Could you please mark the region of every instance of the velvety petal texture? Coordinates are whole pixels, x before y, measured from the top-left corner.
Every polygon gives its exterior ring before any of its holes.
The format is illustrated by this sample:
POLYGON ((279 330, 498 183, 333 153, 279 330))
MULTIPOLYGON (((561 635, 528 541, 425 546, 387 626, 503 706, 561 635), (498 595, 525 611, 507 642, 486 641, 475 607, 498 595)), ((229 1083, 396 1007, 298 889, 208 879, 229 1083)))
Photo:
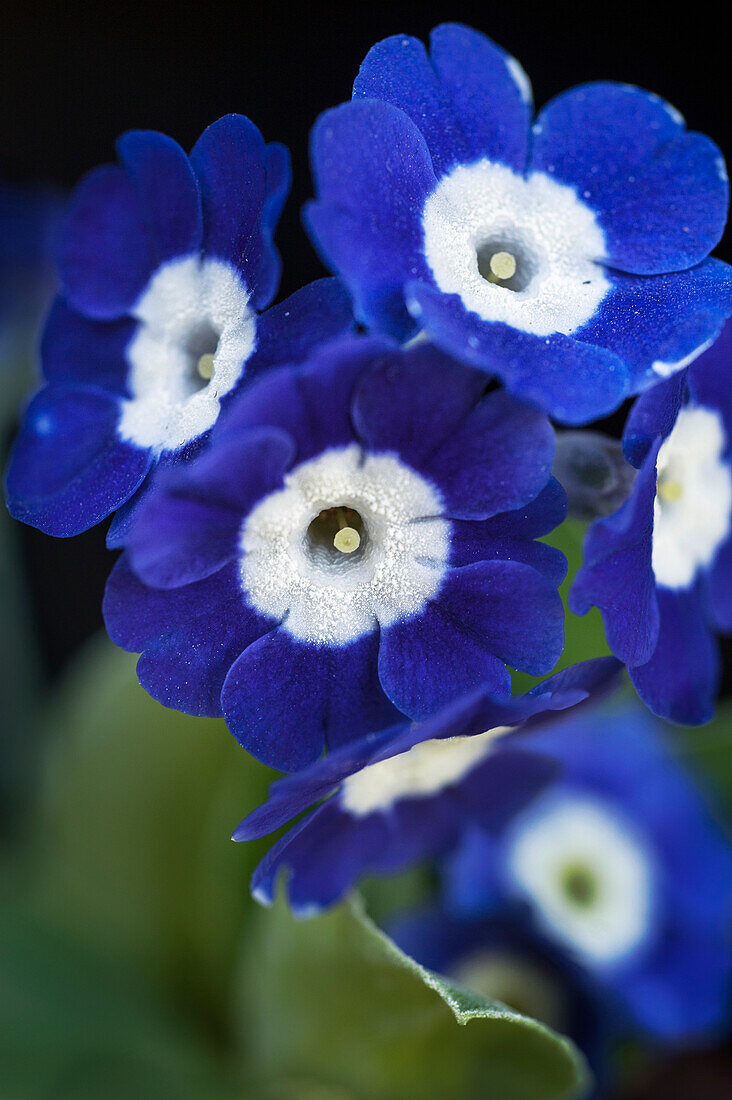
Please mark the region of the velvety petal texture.
POLYGON ((428 146, 436 174, 443 174, 456 164, 484 157, 502 160, 521 172, 526 164, 531 105, 531 86, 517 61, 483 35, 459 24, 444 24, 431 31, 429 54, 419 39, 398 35, 381 41, 372 48, 362 64, 353 89, 353 99, 376 99, 401 109, 421 131, 428 146))
POLYGON ((608 643, 619 658, 629 665, 643 664, 649 659, 658 642, 659 618, 656 584, 652 568, 653 508, 656 493, 656 447, 648 456, 639 474, 630 497, 615 514, 594 524, 588 533, 584 548, 585 563, 579 571, 570 594, 570 606, 575 614, 585 614, 594 604, 602 611, 608 643))
POLYGON ((640 395, 626 422, 622 446, 629 461, 640 468, 628 500, 613 515, 597 521, 589 530, 584 549, 585 561, 570 592, 570 607, 580 615, 594 605, 600 607, 611 651, 628 664, 630 676, 640 696, 656 715, 679 723, 695 725, 710 720, 719 688, 719 654, 714 632, 729 633, 732 627, 732 357, 730 353, 730 327, 727 323, 718 341, 683 368, 640 395))
POLYGON ((539 114, 534 129, 532 165, 576 188, 598 215, 607 239, 607 257, 611 266, 637 275, 652 275, 689 268, 703 260, 719 242, 726 222, 729 186, 721 152, 707 136, 686 132, 683 119, 676 109, 653 94, 628 85, 601 82, 576 87, 552 100, 539 114))
POLYGON ((311 142, 311 155, 319 200, 305 208, 305 221, 323 261, 342 276, 353 298, 357 318, 365 324, 402 338, 415 328, 404 307, 402 288, 411 277, 429 275, 424 258, 420 259, 421 227, 413 212, 419 210, 437 182, 425 139, 402 111, 376 100, 362 100, 327 111, 314 126, 311 142))
POLYGON ((53 535, 69 535, 85 530, 119 508, 126 509, 109 536, 111 547, 125 543, 142 478, 162 460, 186 463, 206 439, 222 408, 247 379, 277 364, 301 361, 316 343, 348 332, 354 324, 346 288, 331 278, 306 287, 259 321, 255 313, 269 305, 277 289, 280 265, 272 235, 290 184, 289 155, 282 145, 267 146, 257 128, 245 117, 231 114, 210 126, 189 156, 172 138, 152 131, 129 131, 117 141, 118 165, 101 166, 84 178, 71 198, 59 248, 61 292, 48 318, 41 346, 45 387, 35 400, 13 454, 7 477, 13 514, 53 535))
POLYGON ((117 431, 120 414, 119 400, 105 390, 90 387, 60 385, 43 389, 32 401, 26 412, 20 433, 11 451, 5 485, 8 508, 14 517, 53 535, 63 537, 77 534, 100 521, 132 495, 141 483, 151 464, 151 454, 121 440, 117 431))
POLYGON ((355 81, 352 101, 325 113, 314 127, 311 153, 317 196, 305 215, 310 234, 324 261, 347 282, 361 323, 402 340, 421 330, 453 356, 500 377, 510 391, 533 401, 565 424, 583 424, 614 411, 624 400, 688 364, 719 332, 732 307, 732 283, 727 265, 706 258, 721 238, 727 214, 729 188, 722 154, 707 136, 688 132, 678 111, 648 91, 609 82, 583 85, 554 98, 531 126, 531 86, 519 64, 482 34, 457 24, 443 24, 431 33, 429 50, 416 38, 397 34, 371 48, 355 81))
MULTIPOLYGON (((561 553, 536 541, 567 514, 563 490, 550 476, 555 438, 543 413, 503 392, 486 392, 482 375, 423 343, 404 351, 385 339, 343 337, 317 349, 305 364, 265 371, 229 403, 204 449, 184 465, 170 463, 139 497, 127 532, 128 558, 141 586, 149 586, 153 609, 166 591, 187 594, 182 610, 171 641, 166 609, 158 637, 145 636, 141 666, 157 697, 185 699, 190 689, 188 670, 179 657, 187 630, 199 650, 206 617, 193 609, 199 592, 218 582, 227 602, 255 631, 239 652, 221 648, 209 696, 220 693, 220 706, 234 735, 259 759, 284 770, 301 770, 328 749, 390 726, 402 716, 423 719, 464 691, 483 689, 504 700, 510 692, 509 665, 539 676, 550 671, 562 652, 563 612, 557 589, 567 566, 561 553)), ((125 645, 137 649, 136 604, 129 605, 130 624, 118 602, 114 629, 125 645)), ((322 288, 341 321, 336 286, 322 288)), ((296 310, 291 329, 300 348, 300 315, 296 310)))

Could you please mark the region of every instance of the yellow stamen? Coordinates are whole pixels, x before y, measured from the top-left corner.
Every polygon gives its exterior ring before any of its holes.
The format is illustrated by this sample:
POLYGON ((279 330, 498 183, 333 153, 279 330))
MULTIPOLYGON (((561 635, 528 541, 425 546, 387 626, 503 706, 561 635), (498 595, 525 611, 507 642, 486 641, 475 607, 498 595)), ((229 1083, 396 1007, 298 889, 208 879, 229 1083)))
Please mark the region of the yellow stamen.
POLYGON ((663 501, 670 502, 678 501, 682 495, 682 485, 680 481, 672 479, 667 479, 659 478, 657 485, 657 494, 663 501))
POLYGON ((207 353, 200 356, 197 366, 198 375, 203 379, 210 380, 213 374, 214 362, 214 355, 210 353, 207 353))
POLYGON ((360 545, 360 536, 357 530, 348 526, 343 526, 335 535, 333 541, 334 547, 342 553, 349 554, 357 550, 360 545))
POLYGON ((505 281, 513 277, 516 271, 516 261, 514 256, 510 253, 506 251, 499 251, 492 255, 489 262, 490 270, 493 276, 498 280, 505 281))
POLYGON ((339 529, 334 536, 333 543, 335 548, 341 552, 347 554, 352 553, 358 549, 360 545, 360 533, 349 525, 346 510, 339 507, 336 511, 336 517, 339 525, 339 529))

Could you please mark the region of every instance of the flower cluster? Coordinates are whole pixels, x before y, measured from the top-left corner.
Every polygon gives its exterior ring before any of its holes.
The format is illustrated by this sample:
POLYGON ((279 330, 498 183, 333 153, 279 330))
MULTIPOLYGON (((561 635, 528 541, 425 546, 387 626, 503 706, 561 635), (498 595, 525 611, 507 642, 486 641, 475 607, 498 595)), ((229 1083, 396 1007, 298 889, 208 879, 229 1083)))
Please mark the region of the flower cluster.
MULTIPOLYGON (((290 774, 238 828, 236 840, 262 836, 311 809, 272 849, 254 876, 255 895, 270 903, 284 868, 294 909, 303 913, 336 902, 365 871, 387 872, 428 856, 448 859, 439 935, 412 927, 416 953, 452 968, 451 936, 495 956, 491 975, 519 981, 518 953, 569 974, 583 1004, 576 1030, 595 1019, 597 987, 619 1000, 635 1023, 664 1038, 712 1026, 722 1014, 720 984, 730 965, 720 915, 730 902, 730 856, 698 802, 634 709, 591 720, 557 715, 612 687, 621 662, 650 711, 692 725, 711 717, 719 687, 715 633, 732 632, 732 326, 732 269, 710 256, 724 229, 729 187, 721 152, 659 97, 630 86, 598 82, 559 95, 532 120, 531 87, 519 63, 475 30, 443 24, 425 45, 400 35, 373 46, 356 77, 351 101, 323 114, 311 136, 316 196, 304 215, 313 244, 333 273, 274 305, 281 265, 272 238, 289 186, 289 155, 241 115, 227 115, 206 130, 189 155, 162 133, 130 132, 117 143, 119 163, 90 172, 72 198, 58 250, 60 288, 41 341, 44 384, 29 405, 6 472, 11 514, 55 536, 75 535, 109 517, 108 546, 123 550, 109 577, 103 612, 112 640, 139 656, 139 682, 159 702, 194 715, 223 716, 234 737, 257 759, 290 774), (545 677, 562 657, 564 554, 543 541, 568 515, 595 519, 569 599, 575 612, 600 607, 613 657, 570 666, 522 695, 511 694, 511 670, 545 677), (631 399, 622 448, 593 431, 559 433, 551 423, 584 427, 631 399), (679 1006, 679 983, 693 969, 695 997, 679 1006)), ((555 1005, 551 979, 531 992, 555 1005)))

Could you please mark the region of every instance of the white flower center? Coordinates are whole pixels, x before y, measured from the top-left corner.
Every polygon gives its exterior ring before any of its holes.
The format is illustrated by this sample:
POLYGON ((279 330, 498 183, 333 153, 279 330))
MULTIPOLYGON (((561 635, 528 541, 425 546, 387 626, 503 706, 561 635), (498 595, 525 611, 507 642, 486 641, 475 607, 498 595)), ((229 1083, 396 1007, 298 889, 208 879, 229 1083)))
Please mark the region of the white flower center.
POLYGON ((671 433, 660 447, 657 460, 657 494, 654 503, 654 524, 652 550, 652 566, 657 583, 670 588, 686 588, 693 582, 698 569, 709 565, 722 542, 728 537, 732 515, 732 474, 723 457, 727 445, 723 423, 719 413, 704 407, 688 407, 681 410, 671 433))
POLYGON ((291 470, 285 479, 284 488, 264 498, 247 517, 241 532, 241 583, 253 607, 262 614, 280 620, 292 636, 319 645, 343 645, 373 631, 417 614, 440 589, 449 554, 450 523, 442 517, 442 504, 436 489, 392 454, 366 455, 356 443, 343 448, 331 449, 291 470))
POLYGON ((606 806, 584 797, 564 797, 558 801, 550 796, 539 809, 524 817, 514 829, 508 853, 508 865, 511 873, 536 906, 541 920, 551 934, 594 963, 607 964, 624 957, 641 942, 649 926, 652 905, 653 875, 648 854, 620 820, 606 806))
POLYGON ((169 262, 157 270, 132 311, 140 325, 126 352, 130 366, 129 383, 131 398, 123 401, 119 435, 139 446, 160 451, 177 449, 212 427, 219 415, 220 399, 236 385, 256 344, 256 316, 248 307, 249 294, 238 272, 226 262, 189 256, 169 262))
POLYGON ((562 988, 548 973, 538 968, 534 960, 526 958, 515 952, 504 949, 482 949, 465 958, 454 971, 454 976, 458 983, 490 1000, 497 1000, 510 1008, 557 1030, 564 1030, 566 1026, 566 997, 562 988))
POLYGON ((606 253, 605 239, 592 210, 581 201, 573 189, 538 171, 525 178, 504 165, 483 159, 471 165, 459 165, 442 178, 424 205, 423 220, 425 256, 440 290, 459 295, 466 307, 487 321, 502 322, 520 330, 544 337, 557 332, 568 335, 588 322, 611 287, 601 265, 606 253))
POLYGON ((420 743, 403 753, 367 766, 344 781, 341 788, 340 799, 342 808, 355 816, 364 816, 376 811, 387 810, 400 799, 429 797, 458 782, 489 754, 495 739, 510 731, 511 727, 498 727, 478 735, 429 740, 420 743))

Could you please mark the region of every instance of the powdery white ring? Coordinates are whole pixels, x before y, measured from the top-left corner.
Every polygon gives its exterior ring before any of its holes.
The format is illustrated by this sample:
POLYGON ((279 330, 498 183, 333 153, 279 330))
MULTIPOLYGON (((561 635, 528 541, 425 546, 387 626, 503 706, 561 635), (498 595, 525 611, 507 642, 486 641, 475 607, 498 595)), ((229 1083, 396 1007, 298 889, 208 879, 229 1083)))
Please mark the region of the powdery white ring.
POLYGON ((652 548, 652 567, 657 583, 670 588, 686 588, 693 582, 698 570, 709 565, 720 546, 729 536, 732 517, 732 473, 723 458, 727 443, 722 417, 715 411, 704 407, 688 407, 681 410, 671 433, 660 447, 657 460, 657 495, 654 502, 654 524, 652 548))
POLYGON ((570 334, 588 322, 612 287, 601 265, 606 255, 605 238, 593 211, 580 200, 574 190, 539 171, 523 177, 504 165, 484 159, 470 165, 459 165, 442 178, 427 200, 423 212, 424 254, 440 291, 459 295, 466 307, 487 321, 501 322, 533 335, 570 334), (516 255, 525 276, 521 290, 488 282, 478 268, 478 251, 488 243, 516 255))
POLYGON ((364 816, 374 812, 388 810, 400 799, 429 797, 460 781, 490 753, 495 739, 511 731, 511 727, 502 726, 477 735, 430 740, 417 744, 403 753, 367 766, 344 780, 339 797, 342 808, 354 816, 364 816))
POLYGON ((296 638, 320 645, 343 645, 373 631, 417 614, 440 589, 449 556, 450 523, 441 517, 442 505, 436 489, 392 454, 365 454, 356 443, 343 448, 331 449, 293 469, 286 477, 284 488, 264 498, 248 516, 241 531, 241 583, 251 605, 263 615, 283 621, 283 627, 296 638), (322 510, 342 506, 354 509, 362 517, 365 533, 358 554, 314 554, 308 540, 308 527, 322 510))
POLYGON ((535 904, 539 917, 549 933, 595 964, 610 964, 628 955, 642 942, 650 925, 653 893, 653 869, 647 852, 610 808, 595 800, 565 795, 559 798, 550 796, 514 826, 508 853, 508 871, 535 904), (566 894, 563 877, 568 868, 585 867, 592 876, 596 893, 589 903, 581 904, 566 894))
POLYGON ((194 255, 171 261, 157 270, 132 311, 140 325, 126 352, 130 367, 128 384, 132 397, 124 401, 118 430, 121 437, 141 447, 162 451, 178 449, 212 427, 219 415, 221 398, 236 385, 256 344, 256 315, 248 308, 249 292, 237 271, 224 261, 210 259, 202 261, 194 255), (207 384, 197 373, 198 357, 207 352, 213 353, 213 371, 207 384))

